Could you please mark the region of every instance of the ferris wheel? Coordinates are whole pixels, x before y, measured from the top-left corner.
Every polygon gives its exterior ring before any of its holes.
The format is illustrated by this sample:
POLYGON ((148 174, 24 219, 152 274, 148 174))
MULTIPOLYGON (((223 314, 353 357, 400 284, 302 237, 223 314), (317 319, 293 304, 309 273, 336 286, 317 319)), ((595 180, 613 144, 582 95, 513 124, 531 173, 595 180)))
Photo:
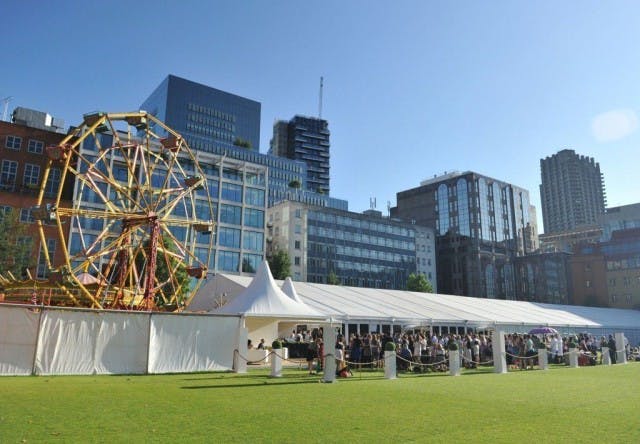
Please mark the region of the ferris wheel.
POLYGON ((206 177, 198 163, 197 157, 179 134, 148 113, 141 111, 130 113, 93 113, 85 115, 83 122, 58 144, 45 149, 49 159, 33 215, 39 226, 44 256, 50 271, 50 281, 64 290, 74 305, 104 308, 153 310, 157 309, 178 310, 195 294, 207 274, 213 245, 215 218, 206 177), (53 263, 47 250, 44 227, 53 224, 57 226, 58 244, 64 252, 64 261, 58 264, 53 263), (45 199, 48 177, 54 169, 60 185, 53 199, 45 199), (72 200, 67 196, 72 185, 73 192, 72 200))

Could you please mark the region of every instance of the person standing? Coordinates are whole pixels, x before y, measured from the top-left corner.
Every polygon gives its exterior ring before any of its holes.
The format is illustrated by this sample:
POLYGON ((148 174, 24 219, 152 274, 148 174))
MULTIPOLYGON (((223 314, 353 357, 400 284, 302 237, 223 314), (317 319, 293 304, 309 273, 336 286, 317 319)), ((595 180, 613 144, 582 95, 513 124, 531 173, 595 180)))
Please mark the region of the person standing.
POLYGON ((616 351, 616 342, 612 335, 609 335, 608 345, 611 362, 612 364, 616 364, 616 360, 617 356, 616 351))

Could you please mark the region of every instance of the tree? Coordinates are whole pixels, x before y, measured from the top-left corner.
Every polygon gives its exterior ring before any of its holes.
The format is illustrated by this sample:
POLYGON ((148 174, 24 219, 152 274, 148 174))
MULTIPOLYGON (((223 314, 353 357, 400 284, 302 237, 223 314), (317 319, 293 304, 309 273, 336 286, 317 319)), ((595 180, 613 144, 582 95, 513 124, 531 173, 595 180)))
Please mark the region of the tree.
POLYGON ((20 223, 18 211, 10 211, 8 212, 0 212, 0 273, 10 272, 18 279, 24 278, 26 273, 26 269, 34 266, 32 251, 33 243, 33 237, 27 234, 25 225, 20 223))
POLYGON ((298 179, 294 179, 289 182, 289 187, 291 188, 300 189, 301 187, 301 183, 298 179))
POLYGON ((236 137, 233 142, 234 145, 236 146, 250 149, 252 146, 251 142, 247 140, 243 139, 239 137, 236 137))
POLYGON ((433 292, 432 284, 428 281, 424 275, 419 273, 411 273, 408 278, 407 285, 407 290, 410 291, 429 293, 433 292))
POLYGON ((290 274, 291 260, 286 250, 278 249, 268 260, 269 266, 272 274, 275 279, 282 280, 291 275, 290 274))
POLYGON ((327 279, 327 284, 332 285, 338 285, 341 283, 340 282, 335 272, 333 271, 331 271, 328 276, 327 279))

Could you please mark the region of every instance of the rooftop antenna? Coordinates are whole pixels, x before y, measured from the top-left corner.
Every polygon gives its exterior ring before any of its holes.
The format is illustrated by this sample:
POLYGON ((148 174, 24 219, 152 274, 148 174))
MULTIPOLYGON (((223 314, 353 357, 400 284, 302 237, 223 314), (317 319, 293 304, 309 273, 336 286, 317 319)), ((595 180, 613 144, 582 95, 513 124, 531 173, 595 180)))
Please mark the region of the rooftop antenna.
POLYGON ((319 107, 318 118, 322 119, 322 112, 323 92, 323 76, 321 76, 320 79, 319 98, 319 107))
POLYGON ((13 97, 9 96, 2 99, 2 101, 4 104, 3 108, 2 121, 7 121, 7 115, 9 102, 11 101, 13 97))
POLYGON ((375 210, 376 208, 376 199, 375 197, 371 197, 370 200, 370 208, 371 210, 375 210))

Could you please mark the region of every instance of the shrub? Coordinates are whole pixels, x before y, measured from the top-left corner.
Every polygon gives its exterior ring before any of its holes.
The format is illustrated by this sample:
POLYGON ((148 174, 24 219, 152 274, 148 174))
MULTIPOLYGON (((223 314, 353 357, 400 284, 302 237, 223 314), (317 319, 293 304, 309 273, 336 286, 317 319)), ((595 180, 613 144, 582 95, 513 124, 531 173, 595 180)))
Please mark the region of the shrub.
POLYGON ((272 342, 272 349, 276 350, 277 349, 282 349, 282 342, 279 340, 277 339, 272 342))
POLYGON ((385 344, 385 351, 395 351, 396 349, 396 344, 392 341, 390 341, 385 344))
POLYGON ((453 351, 459 350, 457 342, 454 340, 450 340, 448 343, 447 348, 448 346, 448 350, 453 351))

